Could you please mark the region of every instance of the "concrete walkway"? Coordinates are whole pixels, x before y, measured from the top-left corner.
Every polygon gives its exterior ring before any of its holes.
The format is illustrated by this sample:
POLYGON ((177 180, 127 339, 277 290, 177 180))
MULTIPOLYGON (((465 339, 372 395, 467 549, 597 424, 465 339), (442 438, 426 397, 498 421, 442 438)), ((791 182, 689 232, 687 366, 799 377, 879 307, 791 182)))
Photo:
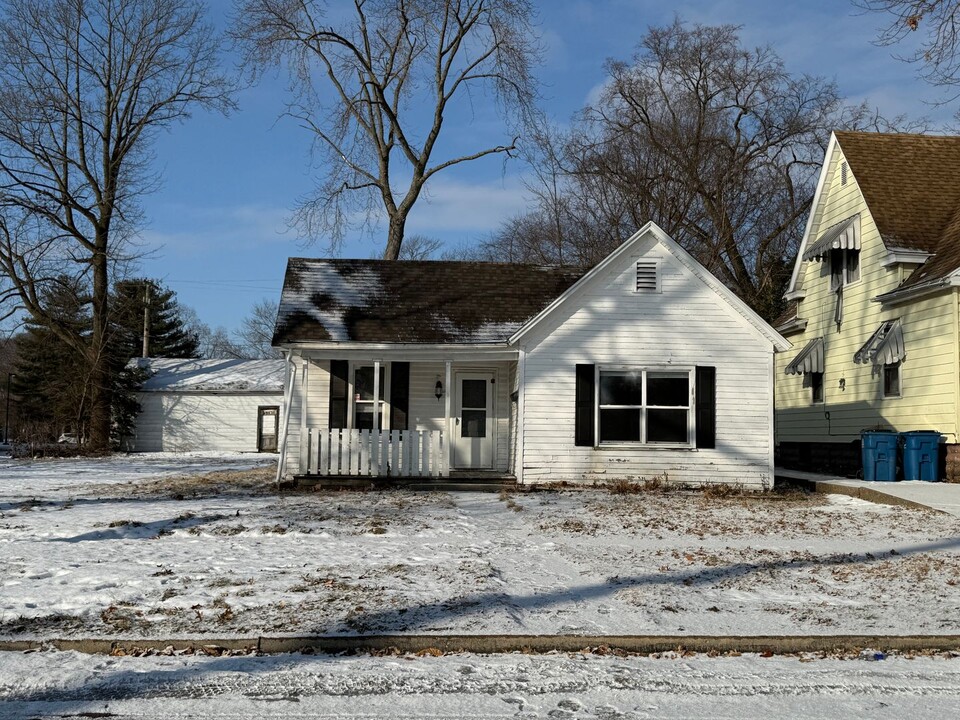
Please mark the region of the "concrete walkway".
POLYGON ((812 485, 815 492, 845 494, 873 502, 931 509, 960 517, 960 483, 952 483, 913 481, 885 482, 866 481, 819 474, 781 468, 776 468, 775 475, 778 480, 794 481, 812 485))

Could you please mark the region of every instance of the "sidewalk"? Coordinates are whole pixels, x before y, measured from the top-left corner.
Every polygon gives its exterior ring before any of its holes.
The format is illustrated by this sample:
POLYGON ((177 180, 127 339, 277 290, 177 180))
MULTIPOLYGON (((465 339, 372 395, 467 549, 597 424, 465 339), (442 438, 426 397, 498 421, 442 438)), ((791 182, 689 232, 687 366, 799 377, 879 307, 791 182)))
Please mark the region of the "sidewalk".
POLYGON ((816 492, 843 494, 874 502, 931 509, 960 517, 960 483, 926 482, 918 481, 880 482, 858 480, 781 468, 776 468, 775 477, 779 480, 797 481, 813 485, 816 492))

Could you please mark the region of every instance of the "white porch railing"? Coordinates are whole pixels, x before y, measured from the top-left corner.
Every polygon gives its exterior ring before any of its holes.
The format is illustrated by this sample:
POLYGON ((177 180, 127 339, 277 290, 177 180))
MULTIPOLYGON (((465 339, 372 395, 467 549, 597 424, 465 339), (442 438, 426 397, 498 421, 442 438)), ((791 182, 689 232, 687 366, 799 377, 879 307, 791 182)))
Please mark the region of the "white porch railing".
POLYGON ((444 477, 449 475, 445 442, 442 431, 394 430, 379 431, 348 429, 321 429, 309 428, 306 440, 306 466, 304 474, 347 476, 398 477, 444 477))

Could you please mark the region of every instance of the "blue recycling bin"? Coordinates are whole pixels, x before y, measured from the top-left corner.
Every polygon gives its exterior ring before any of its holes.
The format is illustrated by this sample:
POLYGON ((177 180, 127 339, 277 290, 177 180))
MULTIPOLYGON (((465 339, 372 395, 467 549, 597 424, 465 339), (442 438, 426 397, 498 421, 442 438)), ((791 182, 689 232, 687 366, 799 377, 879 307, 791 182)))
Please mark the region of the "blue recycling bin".
POLYGON ((903 441, 903 468, 905 480, 918 480, 934 482, 939 480, 938 474, 939 463, 940 433, 935 431, 911 431, 902 433, 903 441))
POLYGON ((863 431, 861 435, 862 447, 863 479, 869 481, 881 481, 892 482, 896 480, 897 460, 897 453, 899 436, 897 432, 879 431, 863 431))

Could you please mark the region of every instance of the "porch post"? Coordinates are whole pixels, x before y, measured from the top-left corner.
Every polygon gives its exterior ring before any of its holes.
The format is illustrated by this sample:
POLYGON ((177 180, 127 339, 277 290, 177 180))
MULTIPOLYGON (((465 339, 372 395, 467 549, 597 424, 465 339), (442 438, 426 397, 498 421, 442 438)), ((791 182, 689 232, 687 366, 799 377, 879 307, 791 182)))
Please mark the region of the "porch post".
POLYGON ((287 441, 289 427, 291 400, 292 402, 294 380, 296 376, 296 370, 293 360, 292 352, 288 350, 283 350, 285 368, 283 404, 281 409, 282 417, 282 431, 279 444, 279 454, 276 481, 279 488, 286 466, 287 441))
POLYGON ((445 424, 446 432, 445 455, 446 456, 445 465, 448 475, 451 469, 453 456, 452 448, 453 446, 453 430, 451 421, 452 409, 452 394, 453 390, 452 381, 452 364, 451 360, 445 360, 445 384, 446 388, 445 399, 445 424))
POLYGON ((372 430, 374 434, 378 433, 380 429, 380 407, 379 403, 380 383, 380 370, 381 364, 379 360, 374 360, 374 385, 373 389, 374 399, 374 404, 373 423, 372 430))
POLYGON ((374 406, 372 433, 372 444, 371 442, 373 474, 375 476, 379 476, 379 456, 378 452, 380 444, 379 440, 380 426, 380 412, 381 410, 379 398, 380 390, 380 369, 381 365, 379 360, 374 360, 374 386, 373 391, 374 399, 373 408, 374 406))
POLYGON ((517 446, 514 450, 514 473, 517 483, 523 484, 524 480, 523 474, 524 464, 525 425, 525 351, 521 346, 519 350, 517 369, 518 379, 517 388, 518 392, 517 421, 518 426, 515 435, 517 446))
POLYGON ((308 390, 309 378, 308 372, 309 363, 307 359, 303 357, 302 362, 302 376, 300 390, 300 426, 299 449, 299 473, 303 475, 307 473, 309 466, 307 435, 308 390))

